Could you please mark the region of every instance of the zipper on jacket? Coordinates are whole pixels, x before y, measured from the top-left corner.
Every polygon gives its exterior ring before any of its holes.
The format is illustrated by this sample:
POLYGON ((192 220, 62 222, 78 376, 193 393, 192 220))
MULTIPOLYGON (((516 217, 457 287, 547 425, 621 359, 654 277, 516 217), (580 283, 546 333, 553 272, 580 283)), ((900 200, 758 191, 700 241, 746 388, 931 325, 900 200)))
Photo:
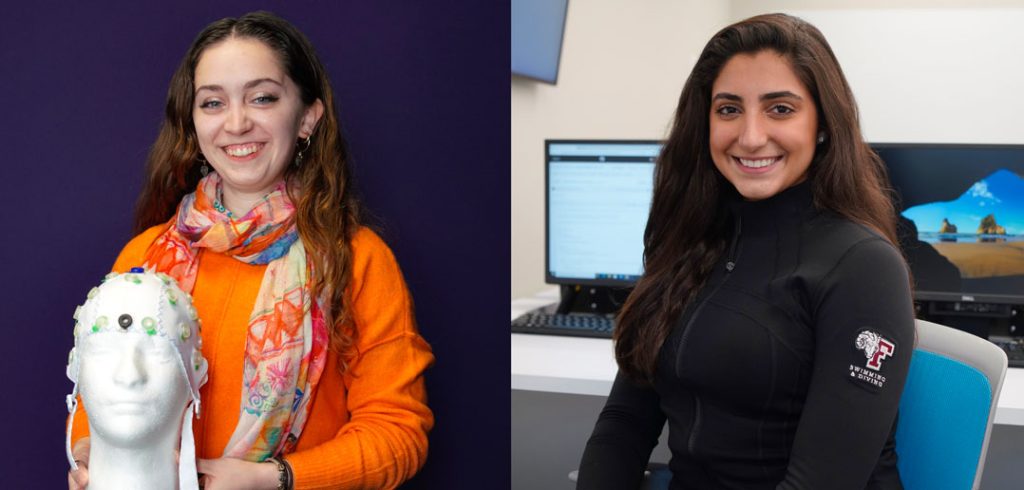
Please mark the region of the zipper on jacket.
POLYGON ((708 299, 714 296, 722 285, 725 283, 730 273, 735 269, 736 261, 736 257, 741 231, 741 218, 737 212, 735 219, 734 233, 729 247, 725 266, 726 272, 725 276, 695 307, 692 314, 685 325, 679 345, 679 351, 685 344, 691 328, 694 321, 699 315, 708 299))
POLYGON ((727 257, 727 261, 725 265, 727 273, 732 271, 735 267, 736 254, 740 238, 742 231, 741 227, 742 221, 740 214, 736 212, 734 227, 734 232, 728 252, 726 256, 727 257))

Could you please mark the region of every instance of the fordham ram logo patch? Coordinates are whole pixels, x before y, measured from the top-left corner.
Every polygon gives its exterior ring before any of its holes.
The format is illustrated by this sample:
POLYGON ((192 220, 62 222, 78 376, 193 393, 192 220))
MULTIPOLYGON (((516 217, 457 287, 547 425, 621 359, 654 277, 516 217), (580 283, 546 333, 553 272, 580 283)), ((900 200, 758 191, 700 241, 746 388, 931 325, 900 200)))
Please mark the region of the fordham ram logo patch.
POLYGON ((856 357, 861 359, 860 361, 854 360, 849 367, 849 378, 858 382, 863 386, 876 390, 880 389, 884 386, 886 378, 883 374, 883 365, 886 360, 894 356, 896 348, 895 343, 872 330, 862 330, 857 336, 854 342, 855 352, 860 353, 856 357))
POLYGON ((879 372, 883 360, 893 355, 895 348, 894 344, 873 331, 863 330, 858 336, 855 342, 857 348, 864 351, 867 360, 866 367, 879 372))

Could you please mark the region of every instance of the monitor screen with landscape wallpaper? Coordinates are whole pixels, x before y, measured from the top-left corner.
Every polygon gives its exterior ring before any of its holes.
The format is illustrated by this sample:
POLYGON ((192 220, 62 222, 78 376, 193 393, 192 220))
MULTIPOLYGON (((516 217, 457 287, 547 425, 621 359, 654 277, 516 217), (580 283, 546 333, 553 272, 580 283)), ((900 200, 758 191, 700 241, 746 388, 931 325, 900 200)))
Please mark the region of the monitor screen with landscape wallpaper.
POLYGON ((876 144, 875 148, 888 167, 891 182, 897 194, 900 242, 914 275, 917 299, 957 300, 970 295, 977 301, 1024 302, 1024 146, 993 145, 897 145, 876 144))

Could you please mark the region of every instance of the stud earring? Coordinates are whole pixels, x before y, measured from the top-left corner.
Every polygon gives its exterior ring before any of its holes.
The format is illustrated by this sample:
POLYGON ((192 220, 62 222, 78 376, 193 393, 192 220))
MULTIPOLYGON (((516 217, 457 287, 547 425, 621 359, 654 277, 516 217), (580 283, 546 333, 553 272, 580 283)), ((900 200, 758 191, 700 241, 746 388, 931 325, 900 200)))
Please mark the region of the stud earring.
POLYGON ((824 142, 825 140, 825 135, 824 131, 820 131, 817 136, 817 143, 820 144, 824 142))

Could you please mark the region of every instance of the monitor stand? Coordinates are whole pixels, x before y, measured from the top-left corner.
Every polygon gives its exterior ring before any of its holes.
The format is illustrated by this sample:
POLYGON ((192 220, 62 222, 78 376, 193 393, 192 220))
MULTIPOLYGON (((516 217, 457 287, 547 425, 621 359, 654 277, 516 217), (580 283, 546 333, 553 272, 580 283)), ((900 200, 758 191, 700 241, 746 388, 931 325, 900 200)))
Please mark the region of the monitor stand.
POLYGON ((574 285, 560 285, 560 292, 561 299, 557 308, 557 313, 563 314, 576 313, 583 313, 603 315, 616 315, 632 288, 626 287, 574 285))

